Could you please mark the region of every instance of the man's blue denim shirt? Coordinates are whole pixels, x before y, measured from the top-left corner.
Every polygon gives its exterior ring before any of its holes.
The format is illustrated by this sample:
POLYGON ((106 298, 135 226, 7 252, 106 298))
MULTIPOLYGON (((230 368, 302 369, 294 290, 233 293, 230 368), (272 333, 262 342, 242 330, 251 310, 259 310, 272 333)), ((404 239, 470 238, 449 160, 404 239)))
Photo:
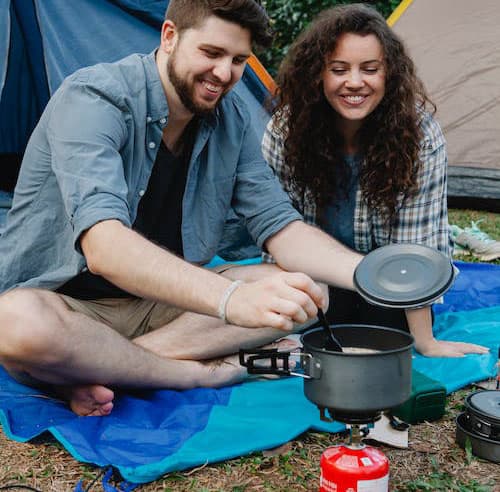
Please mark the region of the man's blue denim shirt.
MULTIPOLYGON (((155 61, 155 53, 147 55, 132 55, 118 62, 81 69, 66 79, 50 100, 27 146, 6 228, 0 239, 0 292, 19 286, 55 289, 87 267, 79 247, 79 237, 84 231, 103 220, 116 219, 131 227, 136 217, 139 200, 146 190, 168 115, 168 106, 155 61)), ((258 246, 262 246, 265 240, 292 221, 301 219, 261 155, 260 142, 252 128, 249 114, 242 100, 235 93, 228 93, 214 114, 202 121, 193 149, 183 202, 182 234, 185 260, 202 264, 209 261, 215 254, 222 236, 226 217, 231 209, 241 218, 258 246)))

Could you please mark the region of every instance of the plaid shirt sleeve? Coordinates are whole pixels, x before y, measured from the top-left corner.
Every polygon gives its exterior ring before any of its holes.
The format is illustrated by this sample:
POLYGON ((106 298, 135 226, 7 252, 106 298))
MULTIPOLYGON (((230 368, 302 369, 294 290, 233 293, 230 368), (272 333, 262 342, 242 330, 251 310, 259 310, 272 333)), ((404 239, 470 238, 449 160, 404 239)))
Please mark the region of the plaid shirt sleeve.
POLYGON ((303 204, 298 193, 294 189, 291 180, 290 173, 284 163, 284 149, 286 134, 285 125, 278 115, 274 115, 267 125, 262 142, 262 152, 267 162, 278 178, 284 190, 289 194, 294 206, 299 212, 303 213, 303 204))
MULTIPOLYGON (((420 124, 424 135, 420 153, 421 165, 418 175, 418 191, 415 195, 403 201, 395 221, 392 226, 387 243, 416 243, 426 245, 439 250, 448 256, 451 256, 451 240, 448 223, 447 200, 447 156, 445 139, 439 125, 430 114, 424 112, 420 124)), ((381 245, 376 239, 377 244, 381 245)))
MULTIPOLYGON (((286 123, 284 117, 276 113, 268 124, 264 133, 262 144, 262 153, 267 162, 272 169, 279 180, 283 188, 288 194, 294 207, 304 216, 305 222, 315 224, 315 208, 313 204, 305 202, 302 195, 296 190, 293 184, 289 170, 284 162, 284 150, 286 135, 286 123)), ((273 257, 267 253, 263 252, 262 257, 264 262, 273 263, 273 257)))
POLYGON ((262 146, 262 150, 264 157, 278 178, 283 188, 288 194, 294 206, 303 216, 306 223, 316 225, 316 207, 314 201, 307 190, 303 193, 299 192, 293 182, 290 171, 284 161, 284 150, 286 135, 286 124, 283 117, 275 114, 268 124, 263 137, 262 146))

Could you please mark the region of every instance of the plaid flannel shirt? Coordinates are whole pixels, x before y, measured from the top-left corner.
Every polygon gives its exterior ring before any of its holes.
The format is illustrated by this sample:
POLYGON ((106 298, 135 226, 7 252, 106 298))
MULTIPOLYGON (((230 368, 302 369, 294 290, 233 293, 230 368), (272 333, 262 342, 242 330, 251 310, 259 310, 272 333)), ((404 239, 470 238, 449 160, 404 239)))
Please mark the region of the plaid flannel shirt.
MULTIPOLYGON (((434 247, 450 257, 452 250, 452 245, 448 222, 447 205, 447 156, 445 140, 439 125, 429 113, 422 112, 420 124, 423 134, 420 153, 421 165, 417 178, 419 191, 416 195, 405 200, 401 195, 397 214, 392 224, 387 224, 377 210, 370 209, 362 198, 362 192, 357 186, 354 216, 354 246, 357 251, 367 253, 381 246, 394 243, 416 243, 434 247)), ((307 190, 301 195, 291 182, 289 171, 284 162, 283 154, 286 131, 286 122, 275 117, 269 122, 263 138, 262 147, 263 154, 292 200, 294 205, 303 216, 305 222, 316 225, 316 204, 307 190)), ((264 257, 264 261, 273 261, 268 257, 264 257)))

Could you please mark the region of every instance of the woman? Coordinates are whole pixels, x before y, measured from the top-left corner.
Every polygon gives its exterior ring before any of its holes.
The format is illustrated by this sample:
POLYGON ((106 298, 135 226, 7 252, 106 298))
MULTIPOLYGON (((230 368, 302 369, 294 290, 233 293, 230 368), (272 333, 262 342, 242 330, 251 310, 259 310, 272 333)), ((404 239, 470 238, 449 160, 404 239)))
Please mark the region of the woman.
MULTIPOLYGON (((440 127, 427 110, 429 106, 434 109, 401 42, 376 10, 364 4, 352 4, 334 7, 321 13, 292 46, 279 71, 277 107, 263 139, 263 153, 307 222, 316 224, 348 246, 364 253, 390 243, 421 243, 437 249, 447 255, 451 253, 446 200, 446 147, 440 127)), ((411 310, 384 309, 369 305, 356 293, 331 289, 331 322, 368 323, 408 329, 414 337, 416 349, 425 356, 459 357, 467 353, 485 353, 488 349, 474 344, 435 340, 432 331, 432 313, 430 307, 411 310)))

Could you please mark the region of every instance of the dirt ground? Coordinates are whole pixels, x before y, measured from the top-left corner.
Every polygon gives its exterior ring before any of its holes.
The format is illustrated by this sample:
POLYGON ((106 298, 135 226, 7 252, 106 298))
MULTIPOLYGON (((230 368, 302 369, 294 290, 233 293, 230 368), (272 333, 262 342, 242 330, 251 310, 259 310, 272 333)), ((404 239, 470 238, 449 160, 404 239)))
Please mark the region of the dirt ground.
MULTIPOLYGON (((410 429, 408 449, 402 450, 383 446, 379 448, 389 457, 391 471, 390 487, 392 491, 421 490, 500 492, 500 465, 477 458, 458 447, 455 441, 455 417, 462 410, 464 398, 476 388, 469 387, 453 394, 448 399, 446 413, 440 420, 413 425, 410 429)), ((319 490, 319 462, 322 452, 329 446, 343 442, 344 438, 337 435, 309 432, 277 449, 183 472, 169 474, 153 483, 140 486, 135 490, 144 491, 222 491, 242 492, 265 491, 307 491, 319 490)), ((43 492, 71 492, 79 480, 83 479, 84 490, 94 491, 103 490, 98 480, 92 483, 102 470, 76 462, 54 439, 47 435, 29 443, 19 443, 9 440, 0 431, 0 490, 15 490, 13 486, 24 485, 43 492)))

